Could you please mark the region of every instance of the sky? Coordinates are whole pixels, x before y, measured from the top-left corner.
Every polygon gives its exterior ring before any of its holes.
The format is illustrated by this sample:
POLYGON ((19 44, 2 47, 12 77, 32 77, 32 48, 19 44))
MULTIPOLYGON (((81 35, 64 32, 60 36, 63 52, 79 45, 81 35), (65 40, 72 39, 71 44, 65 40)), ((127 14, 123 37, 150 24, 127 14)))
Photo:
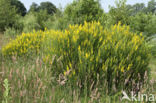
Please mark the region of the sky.
MULTIPOLYGON (((20 0, 23 4, 24 2, 24 4, 27 9, 28 10, 33 1, 34 2, 38 4, 40 4, 42 2, 49 1, 53 3, 55 5, 57 6, 55 7, 60 7, 60 4, 62 8, 65 8, 67 4, 73 3, 71 2, 74 0, 20 0)), ((108 12, 109 10, 109 5, 114 6, 115 4, 115 2, 114 4, 115 0, 101 0, 101 5, 105 12, 108 12)), ((127 4, 143 3, 145 3, 147 6, 148 1, 151 1, 149 0, 127 0, 127 4)))

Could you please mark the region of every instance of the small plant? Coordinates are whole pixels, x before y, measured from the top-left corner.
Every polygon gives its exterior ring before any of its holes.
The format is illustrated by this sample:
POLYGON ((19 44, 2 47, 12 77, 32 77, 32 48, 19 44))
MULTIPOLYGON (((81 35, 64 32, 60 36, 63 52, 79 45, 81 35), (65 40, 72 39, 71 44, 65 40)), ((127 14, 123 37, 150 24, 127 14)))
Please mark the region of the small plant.
POLYGON ((4 82, 3 87, 4 85, 5 90, 3 95, 4 99, 2 102, 3 103, 9 103, 9 102, 11 98, 10 96, 9 98, 9 93, 10 89, 8 81, 8 79, 5 79, 4 82))

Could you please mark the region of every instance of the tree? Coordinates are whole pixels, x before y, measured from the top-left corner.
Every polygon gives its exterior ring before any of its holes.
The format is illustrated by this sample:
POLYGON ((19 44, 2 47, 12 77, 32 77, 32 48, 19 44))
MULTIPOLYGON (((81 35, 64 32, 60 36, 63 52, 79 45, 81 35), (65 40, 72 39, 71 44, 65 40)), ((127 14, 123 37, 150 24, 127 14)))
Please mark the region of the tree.
POLYGON ((156 13, 156 1, 154 0, 152 0, 148 2, 147 12, 148 11, 149 12, 156 13))
POLYGON ((144 12, 145 8, 145 4, 143 3, 135 3, 137 4, 133 5, 133 15, 135 15, 139 12, 144 12))
POLYGON ((39 11, 39 7, 38 4, 37 4, 33 2, 31 6, 30 7, 29 12, 38 12, 39 11))
POLYGON ((48 14, 54 15, 52 14, 56 13, 57 9, 55 5, 50 2, 41 2, 39 8, 39 10, 46 10, 48 14))
POLYGON ((13 7, 14 5, 17 10, 17 13, 23 16, 25 16, 27 11, 24 5, 21 1, 17 0, 11 0, 11 4, 13 7))
POLYGON ((103 9, 102 9, 100 4, 98 0, 79 0, 75 1, 71 4, 67 6, 64 12, 64 16, 65 15, 67 20, 74 23, 75 24, 83 24, 84 21, 90 22, 91 21, 97 21, 103 13, 103 9))
POLYGON ((29 12, 35 12, 46 11, 48 14, 53 15, 55 12, 56 14, 57 9, 55 5, 50 2, 41 2, 40 5, 37 4, 33 2, 31 6, 30 7, 29 12))
POLYGON ((131 17, 130 25, 133 30, 139 32, 140 33, 141 32, 145 34, 145 36, 149 37, 156 33, 156 27, 155 22, 156 24, 156 18, 155 20, 156 16, 151 14, 152 13, 148 14, 143 13, 139 13, 135 16, 131 17))
POLYGON ((128 9, 126 7, 126 1, 128 0, 119 0, 117 1, 118 0, 115 1, 116 7, 110 7, 110 9, 109 14, 111 18, 112 24, 118 24, 116 23, 121 22, 123 24, 129 24, 129 17, 130 13, 128 9))
POLYGON ((11 0, 0 0, 0 30, 4 31, 5 28, 13 25, 16 19, 16 10, 11 4, 11 0))

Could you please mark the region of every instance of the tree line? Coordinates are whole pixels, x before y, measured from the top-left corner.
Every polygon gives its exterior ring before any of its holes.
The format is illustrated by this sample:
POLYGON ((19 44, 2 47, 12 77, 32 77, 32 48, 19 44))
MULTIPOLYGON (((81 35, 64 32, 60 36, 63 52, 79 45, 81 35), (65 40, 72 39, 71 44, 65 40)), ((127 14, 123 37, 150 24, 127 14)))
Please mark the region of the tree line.
POLYGON ((15 31, 15 33, 26 32, 30 32, 35 29, 36 30, 44 30, 45 28, 52 29, 62 29, 67 28, 69 24, 83 24, 85 20, 86 21, 88 22, 95 21, 100 21, 103 26, 107 27, 111 25, 116 24, 119 22, 126 25, 130 25, 132 31, 142 32, 147 35, 145 36, 150 36, 156 33, 156 25, 155 27, 156 21, 156 1, 154 0, 150 0, 147 5, 146 7, 144 3, 137 3, 133 5, 128 4, 127 6, 126 1, 127 0, 116 0, 115 2, 116 6, 111 6, 109 7, 110 9, 108 13, 104 12, 104 11, 99 0, 74 0, 70 5, 69 3, 63 11, 61 8, 57 8, 53 3, 49 2, 41 2, 40 5, 37 4, 33 2, 29 10, 27 10, 22 2, 18 0, 0 0, 0 31, 15 31))

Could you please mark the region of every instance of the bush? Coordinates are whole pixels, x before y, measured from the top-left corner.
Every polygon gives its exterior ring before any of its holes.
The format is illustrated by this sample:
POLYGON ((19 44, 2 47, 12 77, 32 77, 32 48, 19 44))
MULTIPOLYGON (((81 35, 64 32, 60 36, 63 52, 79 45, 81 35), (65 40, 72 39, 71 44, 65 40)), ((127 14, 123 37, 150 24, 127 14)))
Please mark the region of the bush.
POLYGON ((36 14, 30 13, 26 15, 23 20, 24 25, 23 32, 32 32, 34 30, 40 30, 41 28, 41 27, 38 22, 37 17, 34 15, 36 14))
POLYGON ((106 87, 106 92, 111 93, 116 90, 118 91, 124 89, 130 90, 136 89, 136 84, 140 84, 139 86, 144 83, 144 79, 145 73, 148 69, 149 56, 148 49, 145 43, 143 36, 135 34, 129 31, 129 27, 125 26, 121 26, 120 24, 113 26, 108 29, 104 29, 100 24, 95 22, 89 23, 85 22, 83 26, 82 25, 78 26, 79 25, 72 26, 70 25, 68 29, 63 32, 62 31, 63 35, 58 35, 56 39, 51 42, 52 46, 52 53, 56 55, 56 57, 60 58, 61 62, 60 64, 55 64, 58 66, 53 66, 54 72, 59 74, 64 72, 64 76, 68 78, 70 82, 76 85, 80 81, 81 86, 85 88, 85 85, 90 86, 94 81, 94 84, 99 83, 101 86, 106 87), (115 86, 115 90, 113 89, 115 86))
POLYGON ((156 18, 155 20, 156 16, 149 13, 149 14, 140 13, 136 15, 132 17, 131 16, 130 25, 133 31, 138 32, 143 32, 143 33, 146 37, 150 37, 154 35, 155 33, 156 35, 156 27, 155 22, 156 24, 156 18))
POLYGON ((18 36, 17 37, 15 40, 13 40, 7 44, 7 45, 2 48, 2 52, 4 56, 8 56, 17 55, 19 56, 31 53, 35 53, 33 52, 37 53, 39 52, 40 46, 42 42, 43 41, 44 41, 45 36, 44 32, 40 31, 39 32, 27 33, 28 34, 23 33, 22 35, 18 36))
POLYGON ((5 36, 12 37, 16 37, 19 33, 20 35, 20 31, 16 30, 14 29, 16 28, 7 28, 4 33, 5 36))

